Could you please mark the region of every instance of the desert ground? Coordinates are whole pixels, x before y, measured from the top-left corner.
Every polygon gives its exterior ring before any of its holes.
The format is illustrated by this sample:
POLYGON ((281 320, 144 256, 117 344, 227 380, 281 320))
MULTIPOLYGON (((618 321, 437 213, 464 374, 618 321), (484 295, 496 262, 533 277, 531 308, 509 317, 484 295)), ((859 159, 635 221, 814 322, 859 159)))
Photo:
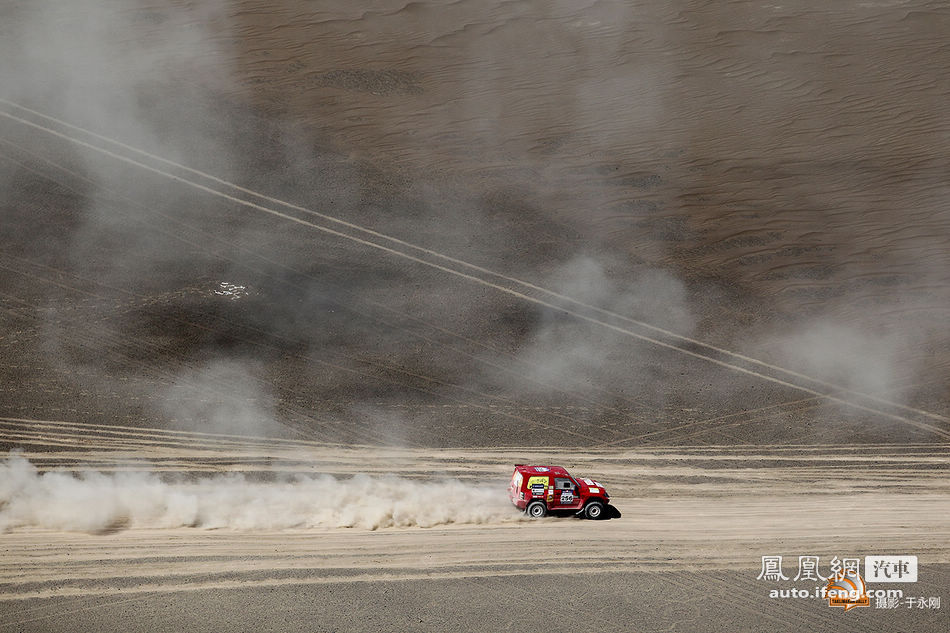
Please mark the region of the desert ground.
POLYGON ((0 7, 0 259, 0 631, 306 630, 945 631, 950 627, 950 135, 950 12, 943 3, 920 0, 841 3, 807 2, 399 2, 31 0, 0 7), (871 585, 903 592, 899 605, 879 601, 845 612, 818 598, 770 598, 770 589, 815 586, 815 582, 759 579, 763 557, 775 554, 795 576, 800 556, 818 556, 822 576, 836 557, 918 556, 918 581, 871 585), (605 483, 618 516, 609 520, 526 519, 508 503, 505 489, 515 463, 557 464, 605 483))

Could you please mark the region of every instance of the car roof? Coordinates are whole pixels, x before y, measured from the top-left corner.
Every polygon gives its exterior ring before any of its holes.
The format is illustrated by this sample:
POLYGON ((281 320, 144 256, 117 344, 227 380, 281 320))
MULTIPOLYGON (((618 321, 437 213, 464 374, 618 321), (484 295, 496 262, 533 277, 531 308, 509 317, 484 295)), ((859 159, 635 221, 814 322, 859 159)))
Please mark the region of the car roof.
POLYGON ((515 466, 518 471, 525 475, 552 475, 558 477, 571 477, 565 468, 559 466, 541 465, 534 465, 516 464, 515 466))

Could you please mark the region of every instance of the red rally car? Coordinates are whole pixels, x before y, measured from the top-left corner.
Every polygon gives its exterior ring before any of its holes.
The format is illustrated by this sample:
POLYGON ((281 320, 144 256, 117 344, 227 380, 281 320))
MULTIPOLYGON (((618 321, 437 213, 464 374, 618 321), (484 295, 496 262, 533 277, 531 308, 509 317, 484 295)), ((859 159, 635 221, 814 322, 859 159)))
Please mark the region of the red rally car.
POLYGON ((511 502, 531 517, 538 518, 543 517, 549 513, 570 513, 590 519, 602 519, 610 497, 601 484, 596 481, 585 478, 574 478, 561 466, 539 466, 516 464, 508 490, 511 502))

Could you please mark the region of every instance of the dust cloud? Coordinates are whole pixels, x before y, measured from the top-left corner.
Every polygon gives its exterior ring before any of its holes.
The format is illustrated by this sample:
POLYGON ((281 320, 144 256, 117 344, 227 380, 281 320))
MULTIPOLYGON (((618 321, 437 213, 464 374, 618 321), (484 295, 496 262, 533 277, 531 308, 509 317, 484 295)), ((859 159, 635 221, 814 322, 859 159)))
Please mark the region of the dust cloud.
MULTIPOLYGON (((629 3, 383 3, 367 12, 344 2, 200 3, 36 0, 0 8, 0 52, 15 60, 4 79, 0 128, 0 260, 9 272, 2 289, 38 336, 4 342, 4 355, 17 360, 8 377, 10 415, 266 436, 289 436, 336 443, 436 446, 521 445, 526 437, 561 445, 608 443, 800 399, 829 389, 860 392, 946 420, 948 266, 944 136, 946 46, 932 26, 948 19, 940 3, 912 2, 900 9, 872 3, 854 7, 629 3), (48 126, 113 150, 107 138, 238 184, 249 191, 392 237, 415 255, 428 248, 436 267, 265 215, 43 132, 48 126), (691 339, 675 349, 503 293, 530 287, 541 298, 551 294, 691 339), (731 365, 740 355, 801 377, 790 387, 731 365), (494 289, 438 267, 454 259, 470 272, 494 289), (37 382, 44 382, 42 407, 29 402, 37 382), (52 122, 48 115, 95 133, 98 138, 52 122)), ((698 439, 728 443, 799 440, 801 426, 827 426, 828 407, 814 407, 751 433, 741 426, 698 439)), ((866 416, 895 417, 844 404, 855 426, 838 430, 844 441, 890 441, 890 429, 864 423, 866 416)))
POLYGON ((301 476, 274 482, 253 481, 236 474, 190 480, 166 481, 154 474, 51 471, 43 473, 21 455, 11 454, 0 466, 0 532, 21 528, 38 528, 99 533, 128 528, 166 528, 189 527, 208 529, 264 530, 302 528, 359 528, 364 529, 428 527, 453 524, 486 524, 518 521, 523 518, 508 502, 503 489, 477 487, 458 480, 419 481, 396 477, 375 477, 360 475, 342 480, 329 475, 301 476))
MULTIPOLYGON (((517 360, 526 368, 516 384, 523 394, 548 395, 567 390, 573 393, 589 394, 604 389, 623 389, 626 374, 613 371, 616 363, 623 362, 628 371, 639 372, 645 370, 642 357, 630 352, 628 338, 604 328, 592 328, 589 323, 549 310, 540 310, 536 323, 524 340, 517 360)), ((599 310, 663 325, 683 336, 693 334, 695 319, 685 284, 668 271, 662 269, 628 270, 625 262, 604 255, 594 256, 580 255, 557 267, 541 286, 574 302, 592 306, 599 310)))

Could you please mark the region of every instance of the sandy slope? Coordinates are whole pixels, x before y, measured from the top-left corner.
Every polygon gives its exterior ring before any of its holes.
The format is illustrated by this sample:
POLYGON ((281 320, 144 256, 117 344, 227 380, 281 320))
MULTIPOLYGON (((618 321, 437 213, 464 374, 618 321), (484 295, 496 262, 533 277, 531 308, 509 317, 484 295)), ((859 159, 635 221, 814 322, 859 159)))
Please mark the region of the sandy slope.
POLYGON ((21 38, 79 20, 63 50, 39 46, 3 104, 0 156, 7 202, 1 236, 0 319, 15 336, 3 337, 3 411, 15 416, 158 426, 212 423, 204 389, 172 389, 179 377, 221 391, 221 376, 204 365, 220 355, 262 365, 248 378, 272 389, 250 407, 274 408, 286 432, 332 442, 470 446, 521 443, 522 427, 542 445, 598 445, 665 431, 654 443, 681 443, 668 426, 776 408, 684 439, 688 443, 943 441, 947 423, 948 222, 946 196, 947 10, 939 1, 871 2, 839 7, 738 2, 629 3, 598 0, 576 4, 420 2, 328 3, 246 0, 208 16, 148 2, 100 17, 112 36, 94 31, 67 7, 8 7, 3 17, 15 55, 21 38), (169 178, 74 143, 95 138, 44 118, 47 114, 264 193, 527 282, 557 285, 558 274, 584 257, 601 258, 606 279, 584 278, 567 295, 609 303, 627 317, 828 382, 821 399, 597 326, 551 316, 550 308, 248 207, 185 184, 182 177, 221 189, 219 184, 175 168, 169 178), (870 394, 932 414, 894 437, 891 417, 827 401, 839 387, 870 394), (215 294, 223 282, 248 289, 241 301, 215 294), (448 434, 442 424, 446 407, 460 423, 448 434), (102 86, 82 73, 103 64, 102 86), (168 413, 168 399, 183 402, 189 411, 168 413), (379 423, 330 426, 342 417, 379 423), (131 41, 145 47, 141 59, 127 49, 131 41), (50 77, 41 91, 34 77, 50 77))
MULTIPOLYGON (((946 302, 947 236, 943 159, 949 122, 940 105, 947 97, 948 48, 940 33, 950 18, 940 2, 871 2, 832 7, 818 1, 788 5, 746 2, 617 3, 600 0, 553 6, 547 2, 468 4, 455 2, 381 3, 365 10, 334 2, 309 11, 294 4, 247 1, 237 13, 236 71, 255 103, 313 125, 328 140, 370 161, 384 157, 406 169, 409 183, 433 171, 501 207, 518 202, 484 192, 506 187, 524 196, 523 213, 540 213, 537 239, 581 245, 591 238, 645 261, 677 267, 688 279, 722 277, 753 292, 777 314, 820 313, 832 306, 850 318, 862 318, 862 306, 876 306, 901 292, 917 309, 895 308, 924 322, 946 302)), ((762 318, 759 308, 733 313, 749 327, 762 318)))

